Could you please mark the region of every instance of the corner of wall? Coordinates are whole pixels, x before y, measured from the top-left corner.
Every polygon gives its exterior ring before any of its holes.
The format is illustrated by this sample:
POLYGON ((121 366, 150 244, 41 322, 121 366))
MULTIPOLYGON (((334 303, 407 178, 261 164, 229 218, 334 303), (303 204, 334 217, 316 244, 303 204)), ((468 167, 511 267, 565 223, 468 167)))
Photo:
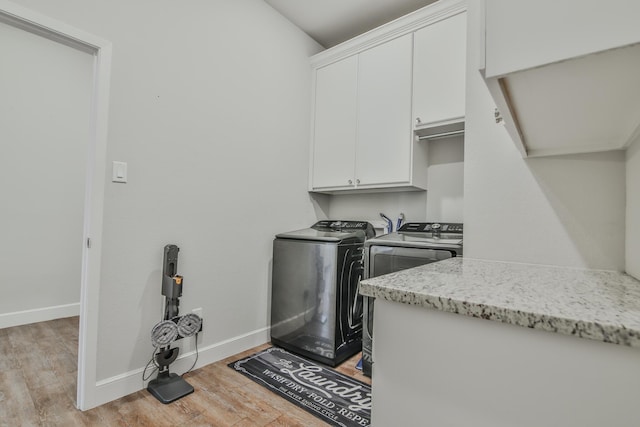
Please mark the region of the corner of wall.
POLYGON ((625 240, 625 271, 636 278, 640 279, 640 137, 628 149, 626 155, 626 217, 625 240))

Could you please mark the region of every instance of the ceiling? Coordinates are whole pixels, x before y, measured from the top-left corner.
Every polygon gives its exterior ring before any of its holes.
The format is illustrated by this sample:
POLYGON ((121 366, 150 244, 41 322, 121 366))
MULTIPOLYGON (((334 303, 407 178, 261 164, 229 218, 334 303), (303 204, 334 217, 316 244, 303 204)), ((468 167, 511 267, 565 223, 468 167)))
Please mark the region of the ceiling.
POLYGON ((325 48, 329 48, 379 26, 434 2, 436 0, 263 0, 308 34, 325 48))

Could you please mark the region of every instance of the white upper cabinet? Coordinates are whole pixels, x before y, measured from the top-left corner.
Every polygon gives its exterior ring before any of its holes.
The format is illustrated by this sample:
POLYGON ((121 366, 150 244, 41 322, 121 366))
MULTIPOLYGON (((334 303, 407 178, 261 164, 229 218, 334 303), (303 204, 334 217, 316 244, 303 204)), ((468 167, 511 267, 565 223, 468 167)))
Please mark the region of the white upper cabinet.
POLYGON ((466 26, 463 22, 466 9, 465 0, 441 0, 415 12, 314 56, 311 60, 314 74, 314 94, 310 158, 309 191, 331 193, 351 191, 427 190, 428 146, 427 141, 419 141, 414 132, 413 102, 419 97, 433 98, 421 105, 427 105, 425 117, 434 117, 435 121, 455 116, 459 122, 464 115, 464 45, 466 26), (420 76, 419 93, 414 90, 415 68, 414 32, 436 24, 442 28, 419 36, 422 56, 427 55, 440 64, 435 67, 426 60, 425 76, 420 76), (448 89, 443 89, 443 76, 447 77, 448 89), (451 55, 449 49, 461 51, 451 55), (429 79, 437 80, 437 84, 430 84, 429 79), (448 18, 455 21, 451 24, 447 23, 448 18), (428 40, 432 38, 446 38, 439 40, 428 40))
POLYGON ((612 0, 604 2, 599 0, 532 0, 515 2, 511 0, 484 0, 485 54, 481 60, 480 67, 507 129, 523 156, 536 156, 591 152, 624 149, 640 135, 640 26, 637 21, 640 14, 640 1, 612 0))
POLYGON ((315 187, 326 188, 352 187, 354 183, 355 167, 355 152, 356 130, 358 57, 352 56, 319 69, 316 71, 314 134, 312 179, 315 187))
POLYGON ((414 35, 413 92, 413 115, 415 129, 428 135, 430 129, 434 129, 434 133, 438 132, 436 128, 441 128, 445 125, 459 123, 458 129, 463 128, 465 112, 466 43, 466 13, 460 13, 416 31, 414 35))
POLYGON ((359 186, 403 184, 410 184, 412 139, 411 135, 411 82, 412 42, 411 33, 363 52, 359 56, 357 119, 358 127, 356 146, 356 181, 359 186))

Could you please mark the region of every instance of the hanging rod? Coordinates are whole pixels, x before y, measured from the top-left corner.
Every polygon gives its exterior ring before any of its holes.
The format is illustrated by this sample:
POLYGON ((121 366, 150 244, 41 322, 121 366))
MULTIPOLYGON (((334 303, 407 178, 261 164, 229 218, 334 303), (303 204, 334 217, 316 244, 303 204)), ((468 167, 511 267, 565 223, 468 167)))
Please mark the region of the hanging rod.
POLYGON ((462 135, 465 133, 464 129, 460 130, 459 130, 447 132, 437 133, 429 135, 419 136, 418 139, 419 141, 424 140, 438 139, 448 137, 460 135, 462 135))

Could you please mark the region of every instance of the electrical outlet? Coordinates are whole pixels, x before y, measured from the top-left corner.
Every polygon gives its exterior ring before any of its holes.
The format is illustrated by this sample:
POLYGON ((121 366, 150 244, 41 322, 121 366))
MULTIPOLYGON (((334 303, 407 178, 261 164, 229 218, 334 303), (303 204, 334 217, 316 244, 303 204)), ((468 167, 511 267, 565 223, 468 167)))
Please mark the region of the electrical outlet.
POLYGON ((201 307, 199 308, 192 309, 192 313, 196 314, 197 315, 202 319, 202 323, 201 327, 199 331, 202 331, 203 327, 202 327, 204 322, 203 317, 203 310, 201 307))
MULTIPOLYGON (((193 352, 195 352, 196 348, 196 339, 199 339, 195 336, 189 337, 179 341, 181 342, 181 354, 187 354, 193 352)), ((191 310, 191 313, 198 315, 202 320, 203 314, 203 308, 196 308, 191 310)), ((198 332, 202 332, 203 328, 203 321, 198 332)), ((201 338, 200 338, 198 342, 201 342, 201 338)))

